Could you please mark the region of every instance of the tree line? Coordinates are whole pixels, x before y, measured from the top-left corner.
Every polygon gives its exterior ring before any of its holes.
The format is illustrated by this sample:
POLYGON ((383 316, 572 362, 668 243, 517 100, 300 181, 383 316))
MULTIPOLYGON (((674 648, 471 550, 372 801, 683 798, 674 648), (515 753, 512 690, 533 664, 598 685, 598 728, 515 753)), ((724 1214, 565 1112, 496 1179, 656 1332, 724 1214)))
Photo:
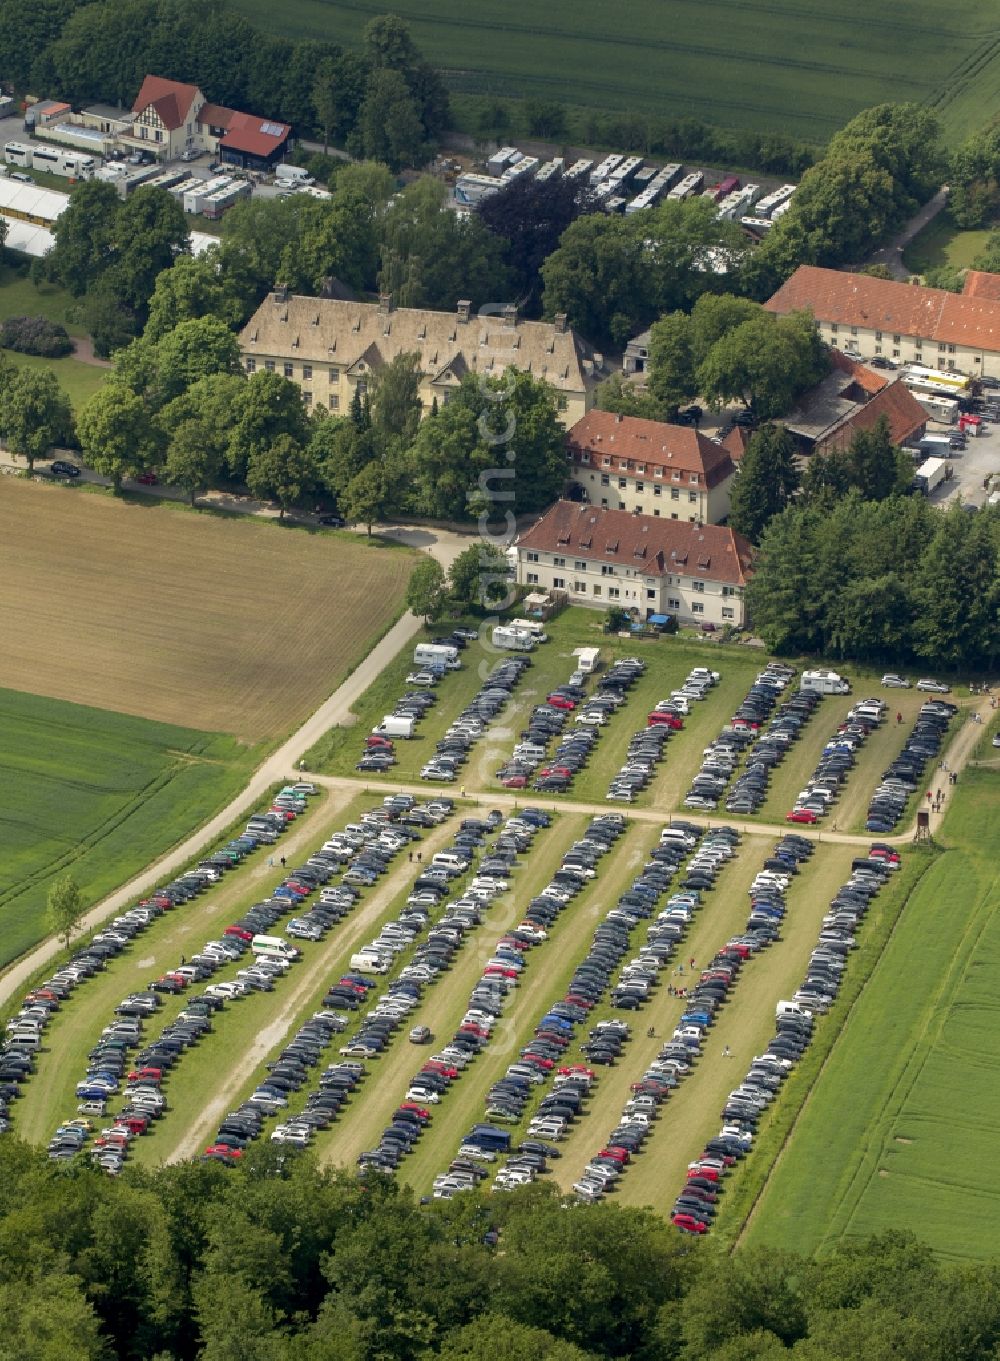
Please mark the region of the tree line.
POLYGON ((655 1213, 606 1205, 566 1209, 553 1192, 538 1186, 500 1197, 472 1194, 424 1205, 389 1178, 320 1170, 308 1156, 290 1150, 249 1149, 236 1170, 196 1161, 152 1169, 131 1167, 114 1181, 82 1164, 51 1166, 40 1153, 8 1137, 0 1148, 0 1313, 4 1324, 0 1356, 17 1361, 304 1361, 779 1361, 991 1361, 1000 1340, 1000 1268, 993 1264, 943 1266, 924 1245, 902 1232, 843 1242, 817 1262, 776 1249, 746 1249, 730 1257, 691 1243, 655 1213))
POLYGON ((81 104, 98 101, 130 108, 147 73, 196 84, 212 102, 288 121, 298 135, 333 138, 358 155, 378 157, 394 167, 425 164, 449 121, 448 95, 438 74, 421 55, 404 24, 393 15, 377 15, 366 26, 360 51, 346 49, 334 42, 308 39, 293 41, 256 30, 247 20, 211 0, 111 0, 79 5, 70 0, 42 0, 30 8, 5 0, 0 5, 0 61, 6 77, 20 92, 35 91, 81 104))

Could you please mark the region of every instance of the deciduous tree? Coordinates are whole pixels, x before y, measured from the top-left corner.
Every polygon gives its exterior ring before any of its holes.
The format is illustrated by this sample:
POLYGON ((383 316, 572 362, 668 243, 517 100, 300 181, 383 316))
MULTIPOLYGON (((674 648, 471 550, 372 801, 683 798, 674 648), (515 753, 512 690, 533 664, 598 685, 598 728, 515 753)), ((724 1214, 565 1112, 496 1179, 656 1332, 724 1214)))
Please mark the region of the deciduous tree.
POLYGON ((53 882, 47 894, 47 923, 49 930, 61 940, 64 947, 68 947, 71 937, 80 930, 83 913, 83 900, 79 885, 71 873, 65 873, 53 882))
POLYGON ((444 570, 436 560, 425 555, 413 570, 408 585, 406 595, 406 604, 413 613, 422 615, 427 623, 439 616, 443 609, 446 596, 444 570))

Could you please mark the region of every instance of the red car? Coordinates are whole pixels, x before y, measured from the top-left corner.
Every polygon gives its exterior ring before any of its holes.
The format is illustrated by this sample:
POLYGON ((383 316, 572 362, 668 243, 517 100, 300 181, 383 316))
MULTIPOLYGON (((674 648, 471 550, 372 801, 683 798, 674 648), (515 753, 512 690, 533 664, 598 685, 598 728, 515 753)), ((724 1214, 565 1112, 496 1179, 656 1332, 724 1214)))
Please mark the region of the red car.
POLYGON ((564 766, 552 766, 543 769, 538 772, 539 776, 546 777, 553 775, 571 778, 573 772, 568 768, 564 766))
POLYGON ((665 726, 675 731, 683 729, 683 723, 681 719, 673 715, 658 711, 654 711, 647 716, 647 727, 665 726))
POLYGON ((549 706, 558 709, 568 711, 573 711, 576 707, 575 702, 564 696, 554 694, 547 697, 546 702, 549 706))
POLYGON ((700 1178, 713 1182, 718 1182, 720 1179, 720 1174, 718 1169, 713 1167, 705 1167, 700 1165, 696 1165, 688 1168, 687 1175, 687 1179, 700 1178))
POLYGON ((253 932, 243 927, 236 925, 226 927, 223 933, 224 936, 229 936, 238 938, 248 942, 252 941, 253 937, 253 932))
POLYGON ((627 1165, 631 1159, 631 1155, 629 1151, 623 1147, 615 1145, 610 1145, 601 1149, 598 1156, 611 1159, 623 1165, 627 1165))
POLYGON ((527 778, 522 775, 517 775, 508 777, 502 781, 503 788, 511 789, 524 789, 527 784, 527 778))
POLYGON ((378 734, 371 734, 365 740, 365 747, 371 749, 386 749, 390 751, 394 751, 394 745, 392 741, 378 734))
POLYGON ((296 819, 297 815, 293 810, 272 804, 270 811, 284 818, 285 822, 290 822, 296 819))
POLYGON ((131 1134, 136 1135, 145 1133, 148 1127, 149 1121, 146 1116, 130 1115, 120 1115, 115 1118, 114 1125, 124 1130, 131 1134))
POLYGON ((236 1158, 243 1156, 243 1149, 223 1143, 217 1143, 206 1147, 205 1154, 211 1156, 226 1156, 236 1158))
POLYGON ((554 1060, 530 1053, 521 1056, 523 1062, 526 1062, 547 1072, 555 1066, 554 1060))
POLYGON ((449 1079, 449 1080, 457 1078, 459 1070, 455 1067, 438 1060, 428 1060, 422 1067, 420 1071, 436 1073, 449 1079))
POLYGON ((571 1005, 578 1006, 586 1010, 591 1010, 594 1004, 592 999, 576 994, 570 993, 565 995, 564 1001, 571 1005))
POLYGON ((558 1072, 561 1076, 572 1075, 576 1075, 585 1077, 592 1080, 596 1077, 595 1070, 582 1064, 572 1064, 559 1067, 558 1072))
POLYGON ((708 1230, 708 1224, 688 1214, 676 1213, 671 1218, 671 1222, 680 1229, 695 1234, 705 1234, 708 1230))
POLYGON ((793 809, 786 817, 786 821, 794 823, 811 824, 815 824, 818 820, 817 815, 812 809, 793 809))
POLYGON ((131 1071, 128 1075, 128 1082, 141 1082, 158 1084, 162 1076, 162 1070, 155 1067, 144 1067, 131 1071))
POLYGON ((158 484, 158 477, 153 471, 146 471, 139 474, 135 479, 139 484, 153 486, 158 484))
POLYGON ((427 1123, 431 1118, 430 1110, 410 1101, 405 1101, 400 1104, 399 1110, 409 1112, 417 1116, 421 1123, 427 1123))
POLYGON ((491 965, 484 970, 483 975, 484 978, 491 978, 500 977, 508 979, 516 979, 518 976, 518 971, 514 969, 498 965, 491 965))

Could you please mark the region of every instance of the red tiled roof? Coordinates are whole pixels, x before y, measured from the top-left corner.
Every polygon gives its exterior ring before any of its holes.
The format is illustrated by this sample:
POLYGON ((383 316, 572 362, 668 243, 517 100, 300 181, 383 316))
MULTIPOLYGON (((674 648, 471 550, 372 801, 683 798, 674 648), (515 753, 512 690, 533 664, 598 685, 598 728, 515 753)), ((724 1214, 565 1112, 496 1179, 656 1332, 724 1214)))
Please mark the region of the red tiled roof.
POLYGON ((235 111, 226 107, 211 103, 207 103, 202 106, 197 116, 198 123, 208 126, 228 128, 233 118, 240 116, 235 111))
POLYGON ((985 296, 957 295, 947 291, 810 266, 800 266, 764 306, 776 314, 808 309, 818 321, 904 335, 939 343, 949 343, 990 352, 1000 352, 1000 302, 985 296))
POLYGON ((963 289, 963 296, 1000 301, 1000 274, 974 270, 968 270, 965 277, 963 289))
POLYGON ((562 500, 555 503, 532 527, 519 537, 517 549, 570 554, 583 559, 617 563, 650 577, 678 573, 724 584, 743 586, 752 574, 752 548, 748 541, 727 527, 684 522, 608 509, 562 500))
POLYGON ((883 415, 888 419, 890 435, 894 444, 900 445, 927 426, 928 414, 901 380, 886 385, 864 405, 860 406, 830 433, 821 439, 816 446, 818 453, 847 448, 854 433, 860 430, 871 430, 883 415))
POLYGON ((721 447, 727 450, 734 464, 738 464, 744 454, 749 443, 750 435, 746 428, 736 424, 719 443, 721 447))
POLYGON ((226 133, 220 142, 220 146, 260 157, 269 157, 286 142, 290 129, 290 125, 239 112, 233 112, 226 133))
POLYGON ((601 467, 606 456, 612 458, 608 467, 642 477, 637 465, 649 470, 659 467, 698 475, 699 483, 710 489, 727 479, 735 471, 728 451, 688 426, 680 426, 592 409, 571 428, 567 437, 570 456, 579 463, 584 451, 589 453, 588 467, 601 467))
POLYGON ((830 350, 831 366, 849 375, 855 384, 868 394, 875 394, 885 387, 889 381, 886 377, 858 361, 851 358, 836 348, 830 350))
POLYGON ((175 131, 184 125, 193 102, 200 92, 196 86, 147 75, 133 105, 133 112, 138 114, 153 106, 167 130, 175 131))

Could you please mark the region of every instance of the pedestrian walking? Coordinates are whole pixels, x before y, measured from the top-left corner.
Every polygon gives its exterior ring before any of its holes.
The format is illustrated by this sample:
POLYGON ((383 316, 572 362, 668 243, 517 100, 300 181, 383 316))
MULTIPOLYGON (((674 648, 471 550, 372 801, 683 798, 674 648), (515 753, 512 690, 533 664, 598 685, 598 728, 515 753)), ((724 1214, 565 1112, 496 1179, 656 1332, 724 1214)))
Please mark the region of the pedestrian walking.
POLYGON ((300 772, 304 771, 306 762, 304 758, 300 758, 298 763, 298 767, 300 772))
POLYGON ((413 861, 413 853, 411 850, 409 853, 409 862, 412 863, 413 861))
POLYGON ((650 1026, 647 1031, 647 1038, 655 1038, 655 1028, 652 1026, 650 1026))
POLYGON ((730 1058, 732 1053, 728 1044, 723 1047, 722 1056, 725 1058, 730 1058))
POLYGON ((696 966, 696 962, 694 957, 690 957, 689 962, 689 967, 693 972, 696 966))
POLYGON ((939 788, 937 791, 937 799, 939 805, 943 798, 943 791, 939 788))
POLYGON ((180 961, 181 966, 182 966, 186 964, 186 956, 182 954, 180 961))
POLYGON ((417 854, 417 859, 418 863, 422 863, 422 852, 418 851, 417 854))
POLYGON ((280 866, 284 869, 286 865, 286 858, 283 854, 280 858, 280 866))
POLYGON ((897 725, 901 725, 903 721, 903 716, 901 712, 897 711, 896 719, 897 725))
POLYGON ((274 868, 274 859, 273 855, 268 857, 267 864, 268 868, 274 868))

